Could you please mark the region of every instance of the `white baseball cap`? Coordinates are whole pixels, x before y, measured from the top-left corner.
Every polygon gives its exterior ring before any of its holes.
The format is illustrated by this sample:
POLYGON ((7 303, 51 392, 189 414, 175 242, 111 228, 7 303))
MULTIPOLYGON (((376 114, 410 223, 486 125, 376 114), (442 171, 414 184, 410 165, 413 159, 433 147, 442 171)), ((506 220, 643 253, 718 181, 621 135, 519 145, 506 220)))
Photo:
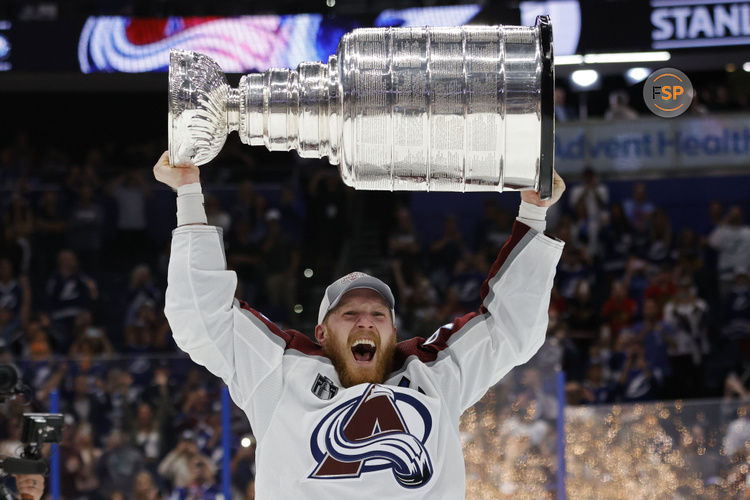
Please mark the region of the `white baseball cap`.
POLYGON ((394 298, 391 289, 381 280, 361 272, 354 272, 340 278, 327 287, 320 305, 318 320, 318 324, 322 324, 328 312, 337 306, 343 295, 352 290, 365 288, 373 290, 377 292, 383 297, 390 308, 392 319, 395 319, 394 302, 394 298))

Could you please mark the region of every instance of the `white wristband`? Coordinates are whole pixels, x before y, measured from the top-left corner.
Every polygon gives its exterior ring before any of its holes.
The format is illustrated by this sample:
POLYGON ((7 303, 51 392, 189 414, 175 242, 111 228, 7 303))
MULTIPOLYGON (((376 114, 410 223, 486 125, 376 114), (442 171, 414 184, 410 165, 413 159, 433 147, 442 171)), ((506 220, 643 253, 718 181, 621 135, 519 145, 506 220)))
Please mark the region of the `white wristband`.
POLYGON ((204 207, 204 198, 202 192, 200 183, 193 183, 180 186, 177 191, 177 225, 180 226, 191 224, 207 224, 207 219, 204 207))
POLYGON ((521 201, 517 220, 525 224, 538 232, 543 232, 546 228, 546 213, 549 207, 540 207, 536 205, 521 201))

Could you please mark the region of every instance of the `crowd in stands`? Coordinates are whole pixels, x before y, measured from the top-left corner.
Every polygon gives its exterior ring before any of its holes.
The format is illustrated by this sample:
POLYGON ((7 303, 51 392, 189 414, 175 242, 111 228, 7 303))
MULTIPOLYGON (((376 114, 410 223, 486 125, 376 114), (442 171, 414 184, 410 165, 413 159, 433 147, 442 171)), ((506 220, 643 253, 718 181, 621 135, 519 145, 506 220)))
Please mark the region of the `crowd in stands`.
MULTIPOLYGON (((141 168, 112 169, 108 153, 92 148, 78 164, 59 152, 40 151, 22 132, 0 149, 0 187, 3 193, 0 251, 0 362, 16 364, 31 392, 25 404, 10 400, 0 418, 0 454, 18 452, 21 413, 30 409, 48 411, 51 392, 58 391, 66 423, 60 451, 63 499, 150 499, 219 498, 219 469, 221 464, 220 383, 178 351, 163 314, 170 231, 174 222, 174 196, 154 182, 147 167, 159 156, 158 147, 144 146, 132 152, 141 168)), ((570 182, 565 198, 548 214, 547 233, 566 242, 552 294, 547 345, 566 374, 569 404, 626 402, 668 398, 747 397, 750 353, 750 232, 740 207, 705 202, 713 225, 674 230, 668 212, 649 196, 646 183, 635 183, 631 197, 614 203, 594 169, 587 169, 579 182, 570 182)), ((353 219, 353 192, 343 186, 335 169, 324 166, 303 182, 281 186, 272 198, 247 179, 239 180, 230 191, 205 189, 208 223, 223 227, 228 266, 238 272, 238 294, 283 327, 301 326, 295 308, 304 298, 309 283, 302 268, 310 267, 323 287, 333 279, 357 221, 353 219)), ((479 307, 481 286, 516 217, 488 196, 473 228, 462 227, 447 206, 441 236, 428 241, 407 202, 387 205, 372 267, 382 269, 396 296, 400 339, 431 335, 437 327, 479 307)), ((232 472, 233 498, 252 498, 253 446, 241 447, 233 438, 232 472)), ((251 430, 235 407, 232 430, 236 437, 251 430)))
MULTIPOLYGON (((568 98, 568 94, 563 86, 557 86, 555 90, 555 117, 558 122, 565 122, 577 120, 582 116, 610 120, 632 120, 645 117, 653 117, 651 113, 646 111, 645 106, 640 98, 642 90, 640 85, 635 85, 628 88, 622 88, 609 91, 606 106, 601 114, 589 110, 587 104, 582 107, 573 106, 568 98)), ((690 106, 687 111, 688 116, 702 116, 711 113, 722 113, 741 112, 747 110, 750 104, 750 94, 731 88, 725 83, 712 82, 711 84, 700 85, 700 90, 694 93, 690 106)))

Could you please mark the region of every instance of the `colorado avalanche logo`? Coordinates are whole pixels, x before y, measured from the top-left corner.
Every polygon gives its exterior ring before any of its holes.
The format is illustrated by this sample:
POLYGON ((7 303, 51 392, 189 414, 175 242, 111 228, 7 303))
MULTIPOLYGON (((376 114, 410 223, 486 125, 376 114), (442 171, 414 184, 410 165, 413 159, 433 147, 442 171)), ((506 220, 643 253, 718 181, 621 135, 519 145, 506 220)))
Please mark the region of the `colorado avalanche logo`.
POLYGON ((376 385, 368 385, 363 394, 342 404, 327 414, 315 429, 311 438, 311 451, 318 464, 309 477, 316 479, 357 478, 361 474, 390 468, 399 484, 407 488, 417 488, 425 485, 434 473, 430 458, 424 445, 431 431, 432 419, 426 407, 414 397, 394 391, 387 387, 376 385), (415 422, 408 429, 406 421, 415 422), (410 418, 405 419, 403 412, 408 412, 410 418))

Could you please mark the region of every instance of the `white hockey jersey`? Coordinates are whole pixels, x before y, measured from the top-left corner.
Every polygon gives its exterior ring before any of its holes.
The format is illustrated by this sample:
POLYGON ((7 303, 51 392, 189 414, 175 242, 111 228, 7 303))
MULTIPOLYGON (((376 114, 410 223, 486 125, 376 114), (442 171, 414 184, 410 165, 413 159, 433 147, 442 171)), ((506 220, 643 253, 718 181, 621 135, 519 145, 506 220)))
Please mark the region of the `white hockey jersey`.
POLYGON ((213 226, 187 225, 174 230, 169 268, 165 311, 178 346, 225 382, 235 403, 246 412, 256 438, 256 494, 258 499, 459 499, 465 496, 465 471, 459 429, 459 416, 516 365, 526 362, 542 345, 546 332, 550 291, 563 244, 516 222, 512 233, 483 284, 481 309, 437 330, 429 339, 416 338, 397 344, 393 371, 383 385, 363 384, 347 388, 341 387, 336 371, 317 343, 295 330, 283 331, 261 314, 234 299, 236 274, 226 269, 221 230, 213 226))

